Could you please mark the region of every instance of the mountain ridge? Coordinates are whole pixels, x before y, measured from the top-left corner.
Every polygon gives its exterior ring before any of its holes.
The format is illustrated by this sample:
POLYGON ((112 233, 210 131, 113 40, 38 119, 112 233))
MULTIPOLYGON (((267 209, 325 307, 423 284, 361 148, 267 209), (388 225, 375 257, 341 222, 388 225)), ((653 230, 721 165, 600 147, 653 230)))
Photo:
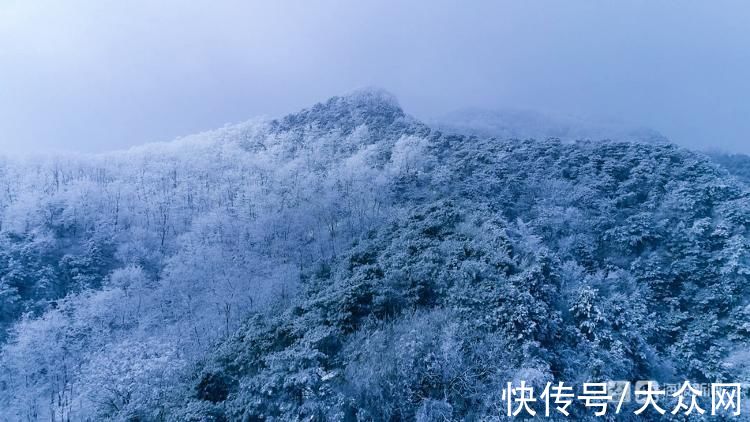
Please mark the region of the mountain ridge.
POLYGON ((623 141, 657 143, 670 143, 664 135, 653 129, 621 122, 599 120, 560 115, 553 115, 535 111, 516 109, 505 109, 495 110, 476 108, 464 108, 430 120, 431 125, 445 132, 483 137, 495 137, 501 139, 540 139, 555 138, 570 142, 578 140, 608 141, 623 141))

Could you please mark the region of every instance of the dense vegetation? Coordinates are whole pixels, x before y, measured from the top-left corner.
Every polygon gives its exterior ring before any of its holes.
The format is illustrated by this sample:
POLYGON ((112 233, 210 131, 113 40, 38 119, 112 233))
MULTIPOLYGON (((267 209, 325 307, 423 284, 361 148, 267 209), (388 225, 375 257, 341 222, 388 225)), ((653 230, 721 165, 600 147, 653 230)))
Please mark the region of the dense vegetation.
MULTIPOLYGON (((252 122, 170 143, 96 157, 59 157, 27 162, 5 161, 0 170, 2 224, 0 262, 0 319, 4 333, 0 364, 0 420, 389 420, 503 420, 500 390, 506 381, 523 379, 538 387, 555 379, 575 384, 610 379, 676 381, 742 380, 748 376, 750 198, 745 185, 702 156, 668 144, 501 140, 440 134, 407 116, 387 94, 369 91, 336 98, 280 120, 252 122)), ((591 413, 576 407, 578 419, 591 413)))

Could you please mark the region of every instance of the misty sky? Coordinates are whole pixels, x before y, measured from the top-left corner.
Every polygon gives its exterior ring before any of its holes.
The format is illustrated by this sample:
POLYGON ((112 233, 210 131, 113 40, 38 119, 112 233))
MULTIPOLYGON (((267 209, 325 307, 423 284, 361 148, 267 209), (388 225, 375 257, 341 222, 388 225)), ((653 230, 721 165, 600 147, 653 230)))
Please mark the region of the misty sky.
POLYGON ((423 119, 463 107, 517 108, 578 115, 611 117, 655 128, 676 142, 693 147, 721 148, 750 154, 750 3, 743 1, 616 1, 612 0, 520 1, 374 1, 110 1, 0 0, 0 148, 7 153, 47 150, 102 151, 173 138, 262 115, 277 116, 362 86, 379 86, 397 94, 405 111, 423 119))

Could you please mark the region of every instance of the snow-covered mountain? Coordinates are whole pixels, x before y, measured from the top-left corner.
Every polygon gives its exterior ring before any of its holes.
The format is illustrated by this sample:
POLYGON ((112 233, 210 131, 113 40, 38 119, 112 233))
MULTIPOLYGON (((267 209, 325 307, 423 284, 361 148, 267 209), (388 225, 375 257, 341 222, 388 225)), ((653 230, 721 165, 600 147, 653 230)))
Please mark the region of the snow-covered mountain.
MULTIPOLYGON (((750 374, 747 354, 750 282, 750 198, 747 187, 702 156, 667 143, 567 141, 470 137, 431 128, 406 114, 390 94, 373 89, 331 99, 280 119, 251 121, 171 142, 102 155, 2 161, 0 165, 0 420, 280 421, 293 420, 498 420, 500 391, 507 381, 523 379, 537 388, 550 381, 637 380, 742 380, 750 374)), ((570 407, 576 419, 590 417, 590 409, 570 407)))

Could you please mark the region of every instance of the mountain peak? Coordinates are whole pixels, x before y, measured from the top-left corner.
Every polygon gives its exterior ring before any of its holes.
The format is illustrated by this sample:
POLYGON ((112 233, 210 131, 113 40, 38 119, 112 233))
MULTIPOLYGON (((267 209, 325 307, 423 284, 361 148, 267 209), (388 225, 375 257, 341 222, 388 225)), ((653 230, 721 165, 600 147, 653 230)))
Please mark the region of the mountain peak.
POLYGON ((384 108, 397 109, 402 112, 403 112, 395 95, 384 89, 376 87, 365 87, 351 92, 340 97, 344 101, 354 107, 376 108, 384 108))
POLYGON ((295 128, 305 128, 312 127, 328 131, 338 129, 345 133, 349 133, 359 126, 364 125, 374 129, 389 127, 406 116, 394 95, 384 90, 377 88, 367 88, 354 91, 342 96, 336 96, 296 113, 288 115, 274 122, 275 129, 283 131, 291 130, 295 128))

